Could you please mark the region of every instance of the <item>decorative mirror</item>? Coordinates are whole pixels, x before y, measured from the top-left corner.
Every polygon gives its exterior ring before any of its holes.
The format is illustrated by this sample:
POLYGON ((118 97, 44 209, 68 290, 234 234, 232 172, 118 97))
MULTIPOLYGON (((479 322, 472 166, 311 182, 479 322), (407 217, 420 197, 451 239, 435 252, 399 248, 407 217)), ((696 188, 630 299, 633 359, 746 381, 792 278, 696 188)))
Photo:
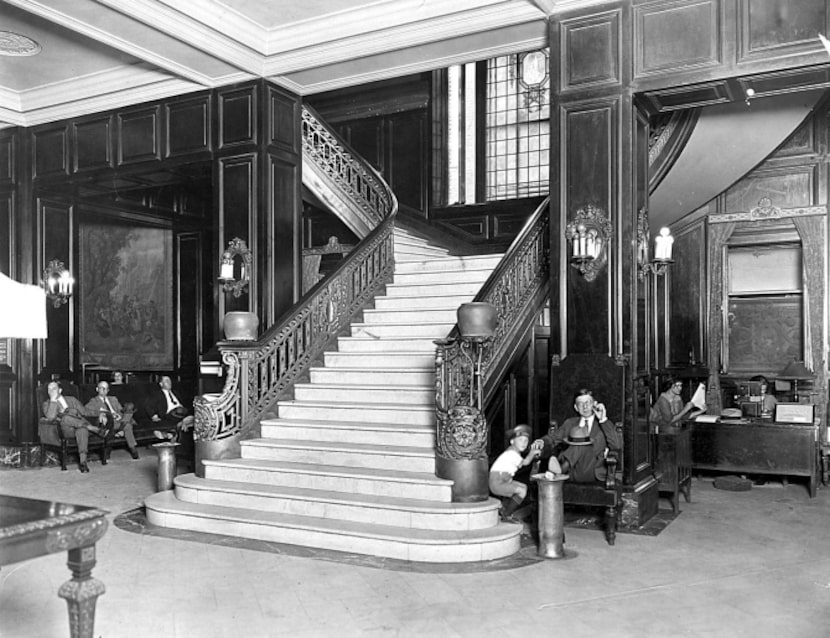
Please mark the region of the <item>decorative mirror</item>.
POLYGON ((223 284, 222 288, 226 292, 231 292, 234 297, 240 297, 249 285, 252 266, 252 254, 244 240, 237 237, 229 241, 227 249, 223 253, 220 268, 219 281, 223 284))

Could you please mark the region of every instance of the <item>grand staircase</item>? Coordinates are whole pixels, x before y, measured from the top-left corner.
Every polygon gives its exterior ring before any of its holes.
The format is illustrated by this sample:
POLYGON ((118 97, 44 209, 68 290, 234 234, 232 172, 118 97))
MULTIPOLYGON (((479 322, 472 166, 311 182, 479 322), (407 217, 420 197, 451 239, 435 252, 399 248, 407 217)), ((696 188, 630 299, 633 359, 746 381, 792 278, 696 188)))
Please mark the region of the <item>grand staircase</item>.
POLYGON ((455 323, 457 305, 472 299, 498 262, 500 255, 458 257, 398 228, 394 232, 395 271, 393 283, 387 286, 386 295, 375 297, 375 308, 364 310, 362 323, 351 323, 350 335, 338 338, 337 350, 324 353, 324 366, 311 368, 309 382, 295 384, 293 400, 278 402, 278 418, 261 422, 261 438, 242 442, 241 459, 205 460, 205 478, 189 474, 176 477, 175 490, 154 494, 145 501, 148 521, 154 525, 421 562, 473 562, 507 557, 519 550, 521 526, 499 522, 497 502, 451 503, 451 481, 435 477, 434 339, 445 337, 455 323))

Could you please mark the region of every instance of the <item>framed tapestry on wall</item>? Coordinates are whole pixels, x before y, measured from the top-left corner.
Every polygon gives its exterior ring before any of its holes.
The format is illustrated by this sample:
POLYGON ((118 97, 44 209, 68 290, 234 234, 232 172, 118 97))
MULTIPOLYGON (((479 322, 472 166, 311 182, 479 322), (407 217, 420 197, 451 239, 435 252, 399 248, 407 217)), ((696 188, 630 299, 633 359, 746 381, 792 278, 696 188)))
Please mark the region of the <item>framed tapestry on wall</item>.
POLYGON ((80 270, 79 292, 80 304, 80 328, 79 332, 80 358, 82 364, 133 370, 171 369, 173 365, 173 282, 172 229, 99 222, 80 224, 79 260, 80 270))

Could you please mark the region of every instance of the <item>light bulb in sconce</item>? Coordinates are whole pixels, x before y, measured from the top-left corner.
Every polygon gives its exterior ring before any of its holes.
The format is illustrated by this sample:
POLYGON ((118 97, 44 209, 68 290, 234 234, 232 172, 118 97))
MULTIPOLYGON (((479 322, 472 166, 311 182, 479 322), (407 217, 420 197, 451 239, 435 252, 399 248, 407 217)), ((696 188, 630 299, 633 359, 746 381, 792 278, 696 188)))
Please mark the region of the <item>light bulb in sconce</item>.
POLYGON ((233 268, 233 257, 231 253, 227 251, 223 253, 222 262, 221 262, 219 279, 222 281, 234 281, 233 268))
POLYGON ((661 262, 668 262, 672 260, 672 246, 674 239, 672 236, 668 227, 664 227, 660 229, 659 235, 655 237, 655 249, 654 260, 661 262))

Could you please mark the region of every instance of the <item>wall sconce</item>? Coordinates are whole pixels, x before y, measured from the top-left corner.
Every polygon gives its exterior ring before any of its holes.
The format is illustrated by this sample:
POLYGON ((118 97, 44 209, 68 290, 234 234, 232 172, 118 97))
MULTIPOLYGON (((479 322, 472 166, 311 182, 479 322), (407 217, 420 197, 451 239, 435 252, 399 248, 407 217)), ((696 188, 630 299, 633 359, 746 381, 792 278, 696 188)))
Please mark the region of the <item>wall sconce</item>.
POLYGON ((638 245, 639 249, 638 262, 638 279, 643 280, 648 272, 652 273, 656 276, 664 275, 667 271, 669 265, 673 264, 672 253, 674 239, 668 227, 661 228, 659 235, 655 237, 654 258, 649 261, 648 257, 649 235, 648 215, 646 209, 640 209, 638 216, 638 245))
POLYGON ((40 283, 41 287, 45 290, 47 298, 52 300, 54 308, 58 308, 62 305, 67 303, 69 299, 72 295, 75 281, 71 274, 62 261, 58 260, 52 260, 47 265, 43 272, 40 283))
POLYGON ((252 255, 244 240, 237 237, 229 241, 227 249, 223 252, 220 270, 219 281, 223 284, 222 289, 226 292, 232 292, 234 297, 240 297, 249 284, 252 265, 252 255), (236 256, 240 257, 241 262, 237 276, 236 256))
POLYGON ((565 228, 566 239, 571 242, 571 265, 580 271, 587 281, 593 281, 607 260, 607 246, 613 235, 611 223, 605 216, 602 210, 589 204, 584 208, 578 210, 574 218, 565 228))

